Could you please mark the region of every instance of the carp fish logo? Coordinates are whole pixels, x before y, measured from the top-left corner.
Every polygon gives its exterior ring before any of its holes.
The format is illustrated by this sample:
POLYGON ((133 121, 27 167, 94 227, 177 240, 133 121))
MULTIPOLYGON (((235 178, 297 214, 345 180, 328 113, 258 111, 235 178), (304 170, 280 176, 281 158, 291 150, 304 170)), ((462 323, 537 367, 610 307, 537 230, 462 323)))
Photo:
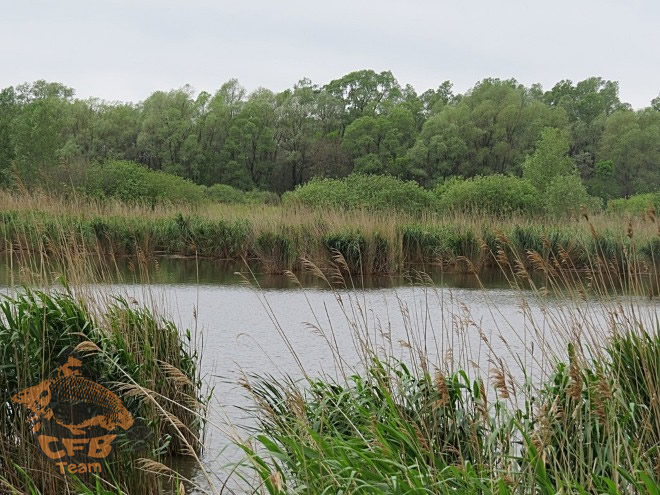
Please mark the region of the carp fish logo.
POLYGON ((31 414, 25 421, 32 424, 31 430, 36 436, 41 449, 48 458, 56 461, 61 473, 100 473, 102 468, 99 460, 107 458, 112 450, 112 443, 117 436, 116 432, 123 430, 127 431, 134 425, 134 418, 114 393, 97 383, 83 376, 80 370, 82 361, 70 355, 66 362, 57 368, 55 376, 36 385, 23 390, 12 397, 12 402, 27 408, 31 414))

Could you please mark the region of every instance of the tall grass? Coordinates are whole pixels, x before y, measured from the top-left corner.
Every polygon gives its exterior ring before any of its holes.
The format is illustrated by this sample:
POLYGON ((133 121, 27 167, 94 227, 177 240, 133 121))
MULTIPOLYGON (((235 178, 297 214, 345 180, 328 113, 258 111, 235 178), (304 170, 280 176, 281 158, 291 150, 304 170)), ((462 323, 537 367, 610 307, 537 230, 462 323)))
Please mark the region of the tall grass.
MULTIPOLYGON (((624 260, 626 245, 637 250, 640 270, 653 265, 659 246, 657 226, 651 219, 653 211, 627 219, 634 236, 628 237, 620 219, 600 215, 589 220, 600 235, 594 236, 588 222, 580 219, 558 221, 545 218, 514 216, 504 218, 452 214, 444 216, 429 212, 416 214, 329 210, 323 212, 295 207, 231 205, 167 207, 148 208, 109 201, 63 200, 47 196, 13 195, 0 192, 0 241, 4 250, 14 252, 33 251, 51 257, 69 257, 71 252, 108 258, 140 254, 150 256, 162 254, 244 260, 261 265, 261 269, 270 273, 282 273, 287 270, 299 272, 302 268, 301 259, 311 259, 320 264, 330 262, 336 253, 342 254, 354 274, 401 274, 411 264, 434 264, 465 271, 467 260, 476 270, 497 266, 488 252, 495 250, 497 237, 507 237, 511 248, 520 252, 535 251, 549 261, 561 250, 569 251, 576 269, 586 268, 594 257, 601 257, 606 264, 613 259, 624 260)), ((533 268, 524 256, 521 262, 533 268)))
POLYGON ((26 289, 2 296, 0 304, 0 422, 0 490, 48 494, 65 493, 72 489, 91 490, 101 493, 158 493, 162 479, 155 471, 165 456, 188 455, 197 456, 203 445, 205 395, 198 365, 199 355, 190 330, 182 333, 172 322, 159 316, 151 310, 120 298, 104 298, 101 293, 81 295, 69 290, 49 291, 26 289), (26 410, 13 406, 10 396, 51 376, 69 353, 77 353, 83 359, 86 371, 96 381, 118 394, 139 425, 115 440, 113 455, 106 461, 101 474, 67 478, 53 462, 41 453, 35 437, 29 430, 26 410))

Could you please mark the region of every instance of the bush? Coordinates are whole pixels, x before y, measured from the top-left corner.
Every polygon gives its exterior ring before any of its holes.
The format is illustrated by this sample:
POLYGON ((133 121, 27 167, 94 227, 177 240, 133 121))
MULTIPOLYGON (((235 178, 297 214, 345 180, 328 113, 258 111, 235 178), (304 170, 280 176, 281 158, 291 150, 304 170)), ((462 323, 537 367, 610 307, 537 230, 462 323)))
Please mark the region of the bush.
POLYGON ((111 161, 104 164, 91 167, 87 184, 87 191, 91 194, 117 198, 123 201, 132 202, 201 202, 205 199, 202 187, 180 177, 158 171, 154 171, 130 161, 111 161))
POLYGON ((441 210, 455 210, 459 211, 474 210, 500 215, 516 212, 534 213, 541 209, 538 192, 531 183, 526 180, 511 176, 499 175, 492 175, 488 176, 478 176, 469 180, 457 179, 451 179, 435 189, 435 193, 438 197, 439 206, 441 210))
POLYGON ((590 196, 579 177, 571 175, 565 176, 557 176, 552 180, 545 191, 543 201, 546 212, 554 216, 577 215, 582 207, 586 207, 590 211, 599 211, 602 207, 602 201, 598 198, 590 196))
POLYGON ((254 190, 246 192, 225 184, 216 184, 204 189, 205 196, 210 200, 215 202, 235 204, 277 204, 279 201, 279 196, 273 192, 254 190))
POLYGON ((382 176, 354 174, 345 178, 339 179, 315 179, 301 186, 283 196, 283 201, 288 204, 298 204, 318 208, 335 207, 345 209, 395 210, 412 213, 435 210, 436 202, 434 195, 420 186, 415 181, 403 181, 391 176, 382 176))
POLYGON ((633 215, 643 215, 648 211, 651 206, 655 208, 656 212, 660 210, 660 193, 649 193, 647 194, 640 194, 632 196, 629 198, 622 198, 614 200, 610 200, 607 204, 607 209, 608 213, 623 213, 633 215))
POLYGON ((242 191, 229 185, 223 184, 215 184, 204 189, 204 191, 207 198, 213 201, 223 203, 245 203, 244 195, 246 194, 242 191))
POLYGON ((254 203, 263 204, 276 205, 280 203, 280 197, 277 193, 270 191, 252 190, 244 193, 246 199, 246 203, 254 203))

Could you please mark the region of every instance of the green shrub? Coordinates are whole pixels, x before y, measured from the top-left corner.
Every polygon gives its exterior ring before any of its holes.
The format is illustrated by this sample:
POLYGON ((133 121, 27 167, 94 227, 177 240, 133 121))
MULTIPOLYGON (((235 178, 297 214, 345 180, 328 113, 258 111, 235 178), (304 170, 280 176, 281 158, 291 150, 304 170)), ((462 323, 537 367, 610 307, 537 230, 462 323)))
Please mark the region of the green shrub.
POLYGON ((345 178, 339 179, 315 179, 284 195, 283 201, 288 204, 298 204, 318 208, 332 207, 346 209, 395 210, 412 213, 435 210, 436 203, 434 195, 420 186, 415 181, 403 181, 390 176, 382 176, 353 174, 345 178))
POLYGON ((111 161, 103 164, 92 166, 89 173, 86 189, 90 194, 116 198, 128 202, 169 202, 178 203, 189 202, 198 203, 204 200, 203 188, 187 180, 177 176, 158 171, 154 171, 130 161, 111 161))
POLYGON ((599 211, 602 207, 602 199, 589 196, 587 190, 579 177, 571 175, 554 177, 546 189, 543 198, 544 206, 547 213, 554 216, 577 215, 582 207, 586 207, 590 211, 599 211))
POLYGON ((245 193, 242 191, 229 185, 223 184, 214 184, 214 185, 207 187, 204 191, 207 198, 213 201, 223 203, 245 203, 245 193))
POLYGON ((512 176, 496 175, 489 176, 478 176, 469 180, 457 179, 452 179, 437 187, 434 192, 438 197, 440 210, 459 211, 481 211, 498 215, 516 212, 534 213, 540 210, 539 193, 529 181, 512 176))
POLYGON ((256 190, 248 191, 242 191, 229 185, 223 184, 215 184, 204 189, 205 196, 210 200, 215 202, 235 204, 277 204, 279 201, 279 196, 273 192, 256 190))
POLYGON ((608 213, 623 213, 633 215, 644 215, 652 205, 656 211, 660 211, 660 192, 657 193, 639 194, 626 199, 626 198, 611 200, 607 203, 607 209, 608 213))
POLYGON ((280 197, 277 193, 270 191, 253 190, 245 192, 246 203, 265 204, 276 205, 280 203, 280 197))

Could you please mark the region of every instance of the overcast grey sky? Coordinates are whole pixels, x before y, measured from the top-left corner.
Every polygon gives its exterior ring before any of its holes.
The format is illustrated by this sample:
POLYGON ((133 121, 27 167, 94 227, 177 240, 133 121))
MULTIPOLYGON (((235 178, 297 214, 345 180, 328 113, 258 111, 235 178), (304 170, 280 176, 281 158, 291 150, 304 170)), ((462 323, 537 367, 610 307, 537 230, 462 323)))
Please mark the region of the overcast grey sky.
POLYGON ((296 0, 190 0, 186 1, 164 0, 4 0, 0 16, 0 87, 43 78, 64 83, 75 88, 79 97, 97 96, 109 100, 142 100, 155 90, 177 88, 189 82, 196 90, 214 91, 225 81, 235 76, 249 91, 261 86, 274 90, 286 89, 305 76, 320 84, 357 69, 392 70, 401 84, 410 83, 420 92, 448 79, 454 82, 456 92, 463 92, 485 77, 515 78, 527 85, 539 81, 547 90, 560 79, 580 80, 595 74, 621 82, 621 98, 636 107, 647 106, 660 91, 660 0, 427 0, 336 0, 332 1, 296 0))

